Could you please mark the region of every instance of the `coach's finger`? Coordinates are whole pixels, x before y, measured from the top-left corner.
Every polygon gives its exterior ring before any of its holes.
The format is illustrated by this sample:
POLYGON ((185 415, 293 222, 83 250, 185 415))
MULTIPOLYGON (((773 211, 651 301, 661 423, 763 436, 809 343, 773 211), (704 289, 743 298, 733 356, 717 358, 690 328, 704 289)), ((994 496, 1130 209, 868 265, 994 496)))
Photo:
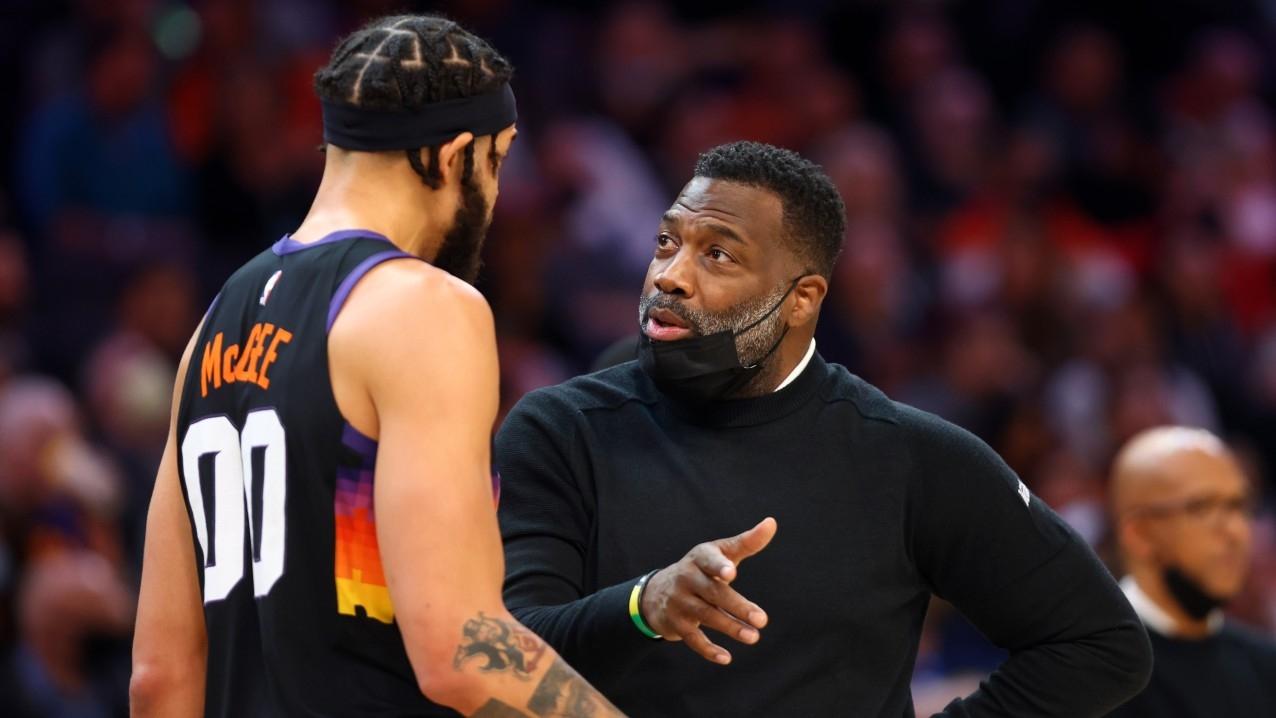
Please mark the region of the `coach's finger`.
POLYGON ((758 629, 764 628, 768 620, 766 612, 755 603, 747 599, 725 582, 708 580, 697 586, 696 595, 706 602, 711 604, 741 622, 746 623, 758 629))
POLYGON ((713 604, 706 602, 695 596, 686 596, 679 601, 677 609, 680 617, 695 625, 704 626, 747 644, 756 643, 760 637, 759 631, 741 620, 721 610, 713 604))
POLYGON ((709 661, 722 665, 730 664, 731 658, 730 652, 715 644, 698 628, 683 635, 683 639, 687 646, 709 661))
POLYGON ((713 541, 698 545, 689 553, 689 557, 705 576, 712 578, 718 578, 728 582, 734 579, 736 574, 735 563, 724 554, 717 541, 713 541))

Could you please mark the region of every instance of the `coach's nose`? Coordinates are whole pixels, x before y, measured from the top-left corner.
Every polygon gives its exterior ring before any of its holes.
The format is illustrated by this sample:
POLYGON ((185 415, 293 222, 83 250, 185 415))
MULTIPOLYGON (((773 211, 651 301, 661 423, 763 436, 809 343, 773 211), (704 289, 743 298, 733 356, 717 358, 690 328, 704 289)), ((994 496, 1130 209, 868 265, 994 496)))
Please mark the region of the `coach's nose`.
POLYGON ((684 250, 680 250, 657 270, 654 280, 654 285, 661 293, 688 298, 694 295, 694 268, 689 254, 684 250))

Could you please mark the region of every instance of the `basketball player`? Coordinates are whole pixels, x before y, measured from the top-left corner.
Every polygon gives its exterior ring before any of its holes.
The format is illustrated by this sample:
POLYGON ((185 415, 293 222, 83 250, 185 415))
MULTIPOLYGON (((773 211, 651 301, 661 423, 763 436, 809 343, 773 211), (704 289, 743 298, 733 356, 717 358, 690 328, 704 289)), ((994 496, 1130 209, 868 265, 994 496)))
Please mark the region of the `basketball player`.
POLYGON ((491 310, 470 286, 497 190, 497 171, 516 134, 510 65, 487 44, 449 21, 422 15, 378 19, 342 42, 314 83, 324 110, 326 167, 314 204, 300 227, 244 266, 227 281, 186 350, 175 387, 174 418, 149 512, 131 691, 134 716, 424 716, 464 714, 477 716, 620 715, 545 644, 511 617, 501 601, 502 557, 489 480, 489 436, 497 405, 497 367, 491 310))

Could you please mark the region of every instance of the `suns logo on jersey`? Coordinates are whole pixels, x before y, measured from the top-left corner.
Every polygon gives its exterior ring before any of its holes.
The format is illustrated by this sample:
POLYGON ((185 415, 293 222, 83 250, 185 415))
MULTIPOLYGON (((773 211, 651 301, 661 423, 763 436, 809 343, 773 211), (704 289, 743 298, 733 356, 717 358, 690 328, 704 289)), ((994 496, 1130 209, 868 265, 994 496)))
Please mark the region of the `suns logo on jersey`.
POLYGON ((281 276, 283 270, 277 270, 268 280, 264 287, 263 291, 259 300, 260 306, 265 306, 268 300, 270 295, 281 276))
POLYGON ((341 442, 359 457, 358 465, 338 466, 335 490, 335 578, 338 612, 343 615, 367 617, 388 624, 393 622, 395 613, 381 561, 376 532, 376 521, 373 501, 377 443, 364 436, 347 423, 341 442))

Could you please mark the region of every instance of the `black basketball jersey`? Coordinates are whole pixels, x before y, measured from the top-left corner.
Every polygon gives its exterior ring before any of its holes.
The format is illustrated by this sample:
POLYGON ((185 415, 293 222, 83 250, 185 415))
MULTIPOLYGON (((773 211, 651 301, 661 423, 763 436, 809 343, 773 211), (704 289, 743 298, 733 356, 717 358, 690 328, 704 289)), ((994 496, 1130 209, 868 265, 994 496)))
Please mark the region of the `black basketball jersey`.
POLYGON ((206 709, 207 716, 449 716, 457 714, 424 699, 407 658, 380 562, 372 500, 377 444, 345 422, 337 407, 330 382, 327 335, 352 288, 371 268, 387 260, 410 257, 378 234, 349 229, 305 245, 285 237, 231 276, 211 307, 192 354, 181 395, 177 425, 179 473, 194 536, 208 638, 206 709))

